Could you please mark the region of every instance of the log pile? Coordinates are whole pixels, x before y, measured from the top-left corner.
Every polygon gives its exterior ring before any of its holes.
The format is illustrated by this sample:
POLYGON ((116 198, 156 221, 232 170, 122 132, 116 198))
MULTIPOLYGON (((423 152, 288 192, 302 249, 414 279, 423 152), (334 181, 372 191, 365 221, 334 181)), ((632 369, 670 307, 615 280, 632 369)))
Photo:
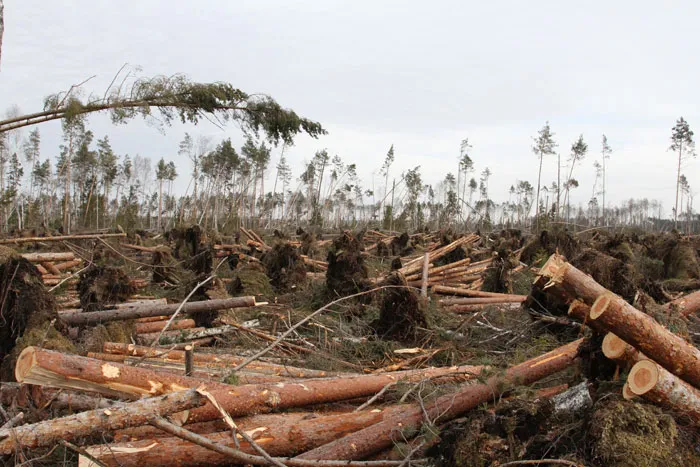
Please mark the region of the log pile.
MULTIPOLYGON (((543 289, 570 303, 569 314, 589 325, 596 331, 607 333, 602 344, 602 351, 610 360, 632 367, 623 390, 625 399, 636 395, 687 416, 696 424, 700 422, 700 351, 695 345, 669 330, 649 315, 639 310, 599 284, 592 278, 570 264, 560 255, 556 254, 551 256, 539 273, 536 284, 543 289)), ((684 316, 694 311, 696 294, 691 294, 688 299, 682 299, 664 307, 668 310, 677 307, 684 316)))

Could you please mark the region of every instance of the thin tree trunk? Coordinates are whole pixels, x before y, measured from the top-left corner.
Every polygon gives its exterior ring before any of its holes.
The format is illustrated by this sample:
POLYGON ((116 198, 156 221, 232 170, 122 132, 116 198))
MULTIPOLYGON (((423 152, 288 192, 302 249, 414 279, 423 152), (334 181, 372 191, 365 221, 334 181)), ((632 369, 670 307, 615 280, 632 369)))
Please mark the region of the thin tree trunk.
POLYGON ((676 193, 674 213, 674 228, 678 229, 677 228, 678 206, 680 182, 681 169, 682 151, 682 142, 679 148, 678 162, 677 171, 677 176, 676 193))
POLYGON ((539 232, 539 224, 540 202, 539 203, 540 198, 541 173, 543 161, 543 155, 544 154, 540 153, 540 159, 538 175, 537 190, 537 199, 536 204, 537 202, 536 215, 536 232, 539 232))

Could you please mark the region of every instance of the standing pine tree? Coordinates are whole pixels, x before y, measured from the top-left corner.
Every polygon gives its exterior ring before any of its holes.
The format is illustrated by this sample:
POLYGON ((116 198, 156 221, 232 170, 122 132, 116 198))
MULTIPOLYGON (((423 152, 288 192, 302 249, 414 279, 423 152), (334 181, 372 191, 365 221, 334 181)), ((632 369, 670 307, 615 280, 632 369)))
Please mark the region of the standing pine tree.
POLYGON ((555 154, 554 149, 557 145, 553 138, 555 133, 552 133, 548 121, 545 125, 539 132, 537 137, 533 138, 534 142, 532 149, 535 154, 539 157, 539 165, 536 200, 537 205, 536 214, 536 229, 539 230, 540 198, 541 174, 544 156, 555 154))
POLYGON ((570 213, 570 189, 574 187, 578 186, 578 182, 573 179, 573 172, 576 162, 579 162, 583 160, 588 150, 588 146, 583 139, 583 135, 580 135, 577 141, 571 145, 571 154, 569 158, 570 163, 571 163, 569 175, 567 179, 565 189, 566 189, 565 198, 565 203, 567 207, 567 222, 569 221, 570 213))
POLYGON ((609 146, 607 138, 604 133, 602 136, 602 145, 601 149, 602 161, 602 211, 603 225, 606 225, 606 193, 607 189, 606 180, 606 160, 610 158, 612 151, 611 147, 609 146))
POLYGON ((678 209, 679 193, 681 185, 681 166, 683 158, 695 156, 694 147, 694 139, 693 141, 694 132, 690 129, 689 124, 685 121, 683 117, 680 117, 672 129, 672 134, 671 138, 672 144, 668 149, 678 153, 676 195, 674 211, 674 227, 677 228, 678 209))

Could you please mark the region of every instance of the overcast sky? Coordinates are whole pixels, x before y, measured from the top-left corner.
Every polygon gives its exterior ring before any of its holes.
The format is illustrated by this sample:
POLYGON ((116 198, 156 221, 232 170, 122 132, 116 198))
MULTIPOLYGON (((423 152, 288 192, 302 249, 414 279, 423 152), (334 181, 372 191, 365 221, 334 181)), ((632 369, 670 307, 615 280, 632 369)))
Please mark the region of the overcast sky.
MULTIPOLYGON (((574 175, 582 185, 571 194, 575 204, 591 198, 594 160, 600 159, 600 135, 605 132, 614 151, 609 166, 609 202, 635 198, 661 199, 668 216, 675 196, 675 159, 668 149, 671 128, 681 114, 693 126, 700 123, 700 108, 695 87, 700 80, 699 2, 603 1, 576 2, 548 1, 453 2, 443 1, 293 1, 63 0, 5 0, 5 32, 0 70, 0 112, 14 103, 27 113, 41 110, 44 97, 97 74, 86 86, 86 91, 102 92, 123 63, 142 66, 144 76, 182 72, 197 81, 227 81, 249 93, 265 93, 304 116, 321 122, 330 134, 317 140, 302 136, 287 153, 297 178, 302 164, 321 148, 357 164, 365 186, 369 187, 391 143, 396 151, 395 175, 420 164, 425 182, 436 183, 449 171, 455 172, 461 139, 469 137, 477 173, 488 166, 493 173, 490 192, 498 202, 507 199, 507 188, 517 180, 537 181, 537 157, 531 152, 532 137, 549 120, 563 159, 569 155, 572 142, 582 133, 591 150, 574 175)), ((211 135, 216 142, 229 136, 240 145, 241 132, 232 125, 223 131, 209 124, 193 127, 176 124, 163 133, 139 120, 114 128, 105 117, 92 116, 88 124, 98 138, 108 133, 116 153, 172 159, 179 164, 181 192, 189 180, 189 166, 176 153, 184 132, 211 135)), ((59 123, 41 124, 42 156, 55 156, 60 139, 59 123)), ((695 192, 700 186, 697 160, 687 161, 683 170, 695 192)), ((543 185, 556 179, 556 157, 544 161, 543 185)))

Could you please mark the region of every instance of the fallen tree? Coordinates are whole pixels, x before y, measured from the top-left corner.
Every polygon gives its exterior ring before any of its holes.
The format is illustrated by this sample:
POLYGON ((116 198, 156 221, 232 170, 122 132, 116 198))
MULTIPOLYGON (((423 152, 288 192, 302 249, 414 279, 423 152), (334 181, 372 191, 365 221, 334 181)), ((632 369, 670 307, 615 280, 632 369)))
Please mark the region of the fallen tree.
POLYGON ((160 305, 160 304, 119 309, 88 312, 64 313, 60 315, 61 320, 67 324, 72 325, 82 325, 113 321, 126 320, 146 317, 161 316, 169 316, 173 314, 181 307, 181 313, 193 313, 213 311, 231 308, 253 307, 258 305, 255 300, 255 296, 246 296, 224 299, 211 300, 196 302, 188 302, 184 304, 172 304, 160 305))
MULTIPOLYGON (((14 372, 18 382, 92 391, 114 396, 135 397, 146 395, 158 395, 204 384, 224 408, 233 416, 239 416, 293 407, 298 407, 370 396, 380 391, 387 385, 402 381, 419 381, 426 378, 444 377, 459 380, 468 380, 481 372, 484 367, 478 366, 449 367, 323 379, 310 379, 286 383, 236 386, 166 373, 157 372, 114 362, 108 362, 29 347, 21 353, 14 372)), ((220 416, 218 410, 210 404, 187 413, 186 422, 191 423, 216 419, 220 416)))
POLYGON ((391 446, 396 441, 415 436, 424 422, 433 424, 446 421, 456 417, 480 404, 497 398, 505 391, 517 385, 526 385, 562 370, 573 364, 578 354, 578 348, 583 340, 578 340, 508 369, 501 375, 494 375, 482 383, 465 384, 455 392, 438 397, 435 401, 407 407, 405 411, 341 439, 304 453, 296 458, 311 460, 334 459, 356 460, 366 458, 391 446))
POLYGON ((49 446, 55 444, 61 440, 70 440, 106 431, 147 424, 155 418, 160 416, 183 411, 203 405, 206 400, 194 389, 189 389, 157 397, 145 399, 115 407, 97 409, 65 417, 48 420, 33 424, 19 426, 12 429, 0 430, 0 454, 11 454, 16 450, 49 446))
POLYGON ((700 390, 680 379, 653 361, 644 359, 637 362, 629 372, 627 383, 629 389, 633 394, 642 396, 646 399, 692 419, 695 424, 700 424, 700 390))

